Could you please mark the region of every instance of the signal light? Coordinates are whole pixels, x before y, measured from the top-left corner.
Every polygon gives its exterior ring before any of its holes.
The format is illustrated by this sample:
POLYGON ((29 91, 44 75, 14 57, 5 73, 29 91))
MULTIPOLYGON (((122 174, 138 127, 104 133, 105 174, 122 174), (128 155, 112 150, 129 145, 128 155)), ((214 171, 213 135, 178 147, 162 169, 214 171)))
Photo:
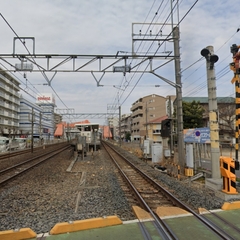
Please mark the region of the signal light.
POLYGON ((210 62, 210 66, 209 66, 211 70, 212 70, 214 66, 214 62, 215 64, 219 59, 219 57, 217 55, 213 54, 211 54, 210 50, 206 48, 205 48, 201 50, 201 55, 205 57, 208 63, 209 62, 210 62))
POLYGON ((210 62, 215 63, 218 61, 219 57, 216 55, 214 54, 210 56, 210 62))
POLYGON ((166 119, 162 121, 161 124, 161 136, 164 137, 170 137, 171 133, 171 119, 166 119))
POLYGON ((206 58, 210 53, 210 51, 206 48, 205 48, 201 50, 201 55, 205 57, 206 58))

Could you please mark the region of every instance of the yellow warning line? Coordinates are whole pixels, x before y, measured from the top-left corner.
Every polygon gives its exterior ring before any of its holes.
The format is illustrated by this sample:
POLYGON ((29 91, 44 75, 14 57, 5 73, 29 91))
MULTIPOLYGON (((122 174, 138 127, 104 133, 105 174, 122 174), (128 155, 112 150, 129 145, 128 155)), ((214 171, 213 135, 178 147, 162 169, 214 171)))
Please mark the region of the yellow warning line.
POLYGON ((237 201, 233 202, 225 202, 222 207, 221 209, 224 210, 229 210, 240 209, 240 201, 237 201))
POLYGON ((16 230, 12 230, 0 231, 0 239, 9 240, 16 240, 25 239, 36 238, 37 236, 37 235, 34 231, 29 228, 21 228, 23 229, 16 230))
POLYGON ((141 208, 137 206, 132 206, 133 212, 134 210, 135 215, 140 221, 144 221, 153 220, 153 218, 150 213, 147 212, 141 208))
POLYGON ((109 217, 97 218, 91 219, 81 220, 70 222, 65 222, 56 224, 52 229, 51 228, 50 234, 54 235, 55 234, 60 234, 69 232, 73 232, 83 230, 97 228, 111 226, 118 225, 122 224, 122 221, 116 216, 107 216, 109 217))

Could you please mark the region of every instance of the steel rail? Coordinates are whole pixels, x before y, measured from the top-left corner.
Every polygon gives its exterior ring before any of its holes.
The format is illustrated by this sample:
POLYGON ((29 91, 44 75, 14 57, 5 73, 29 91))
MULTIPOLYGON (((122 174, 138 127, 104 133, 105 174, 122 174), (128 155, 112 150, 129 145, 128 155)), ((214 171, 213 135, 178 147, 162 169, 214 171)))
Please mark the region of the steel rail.
POLYGON ((0 181, 0 186, 4 184, 18 176, 27 171, 40 164, 58 154, 63 151, 64 151, 72 146, 68 145, 67 146, 59 148, 55 150, 41 155, 27 160, 19 164, 17 164, 13 166, 6 169, 2 169, 4 170, 0 171, 0 174, 5 173, 9 171, 14 169, 15 168, 27 163, 31 162, 39 158, 45 157, 45 158, 30 166, 8 177, 3 180, 0 181))
MULTIPOLYGON (((20 155, 25 154, 31 152, 31 149, 30 148, 26 148, 24 149, 18 150, 20 149, 10 152, 12 151, 10 151, 6 153, 0 153, 0 160, 6 159, 9 158, 20 155)), ((50 146, 54 145, 63 144, 65 143, 54 143, 56 144, 44 145, 47 149, 50 146)), ((33 148, 38 151, 39 150, 43 148, 43 146, 40 146, 33 148)))
POLYGON ((223 239, 230 240, 234 240, 234 238, 228 234, 226 233, 219 227, 215 224, 209 220, 198 214, 193 210, 181 201, 178 199, 171 193, 162 187, 159 183, 155 182, 152 178, 143 172, 137 167, 127 159, 120 153, 115 149, 108 143, 104 142, 107 146, 108 146, 126 161, 127 161, 129 165, 130 165, 140 173, 143 175, 146 180, 151 181, 151 182, 153 185, 158 186, 159 190, 160 190, 168 197, 179 207, 183 209, 184 209, 192 214, 200 221, 214 232, 223 239))
POLYGON ((127 183, 130 188, 132 189, 134 194, 138 200, 138 203, 139 201, 141 207, 150 213, 155 221, 156 224, 158 229, 160 230, 160 234, 163 239, 178 239, 174 234, 170 228, 159 218, 157 218, 153 211, 152 211, 148 205, 142 197, 138 191, 131 182, 127 176, 121 168, 115 159, 109 151, 106 146, 106 145, 110 148, 115 151, 115 150, 111 148, 112 147, 105 143, 103 143, 103 145, 109 155, 120 172, 124 179, 127 183))

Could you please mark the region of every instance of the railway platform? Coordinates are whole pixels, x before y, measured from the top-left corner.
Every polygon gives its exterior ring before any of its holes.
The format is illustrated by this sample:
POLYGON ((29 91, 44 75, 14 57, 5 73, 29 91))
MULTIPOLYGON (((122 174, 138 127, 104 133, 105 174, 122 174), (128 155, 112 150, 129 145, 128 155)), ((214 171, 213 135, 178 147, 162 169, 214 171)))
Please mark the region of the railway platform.
MULTIPOLYGON (((27 239, 34 240, 79 240, 77 239, 86 240, 98 240, 102 239, 107 240, 115 240, 122 239, 126 240, 157 239, 162 239, 158 231, 155 227, 154 221, 147 212, 138 207, 133 207, 136 216, 136 220, 122 222, 117 216, 113 216, 98 218, 56 224, 49 233, 38 234, 38 235, 28 228, 17 230, 4 231, 0 232, 0 239, 9 240, 27 239)), ((167 225, 174 231, 175 236, 179 239, 189 240, 194 238, 195 240, 200 239, 220 239, 217 235, 207 228, 191 214, 184 210, 174 207, 159 207, 156 211, 158 215, 164 222, 167 225)), ((225 210, 215 210, 214 214, 219 216, 229 222, 237 228, 239 228, 240 202, 235 202, 230 204, 226 203, 225 210)), ((221 223, 220 220, 215 220, 212 214, 204 209, 199 209, 199 213, 207 219, 214 221, 215 224, 223 226, 221 227, 226 233, 231 232, 235 239, 240 239, 239 233, 234 234, 232 228, 226 224, 221 223)))

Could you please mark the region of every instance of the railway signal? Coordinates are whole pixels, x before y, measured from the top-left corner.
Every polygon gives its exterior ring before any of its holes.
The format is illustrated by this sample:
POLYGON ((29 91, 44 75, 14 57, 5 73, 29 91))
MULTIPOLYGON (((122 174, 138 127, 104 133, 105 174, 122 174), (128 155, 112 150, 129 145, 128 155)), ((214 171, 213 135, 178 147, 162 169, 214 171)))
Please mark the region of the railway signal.
POLYGON ((230 50, 233 55, 232 57, 234 62, 230 63, 230 69, 234 72, 234 76, 231 81, 232 84, 235 83, 235 96, 236 108, 235 112, 236 116, 235 129, 235 169, 238 170, 239 170, 238 152, 239 146, 239 142, 240 122, 240 75, 240 53, 239 51, 240 45, 233 44, 230 49, 230 50))
POLYGON ((161 136, 164 137, 170 137, 171 135, 171 119, 166 119, 162 121, 161 124, 161 136))

